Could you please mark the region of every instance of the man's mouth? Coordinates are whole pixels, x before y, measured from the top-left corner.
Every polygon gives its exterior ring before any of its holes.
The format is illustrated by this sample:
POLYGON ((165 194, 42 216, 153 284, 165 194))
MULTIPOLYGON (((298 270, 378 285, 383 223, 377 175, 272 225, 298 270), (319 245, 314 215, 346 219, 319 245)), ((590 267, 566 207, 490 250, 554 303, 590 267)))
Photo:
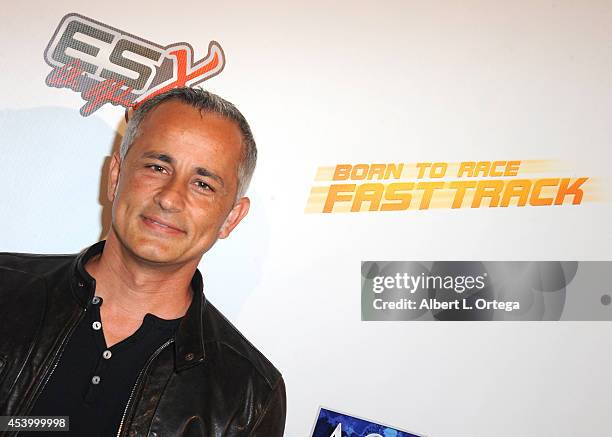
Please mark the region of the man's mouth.
POLYGON ((146 224, 150 227, 157 229, 163 232, 170 233, 184 233, 186 232, 179 228, 168 222, 162 220, 158 218, 154 217, 141 216, 145 224, 146 224))

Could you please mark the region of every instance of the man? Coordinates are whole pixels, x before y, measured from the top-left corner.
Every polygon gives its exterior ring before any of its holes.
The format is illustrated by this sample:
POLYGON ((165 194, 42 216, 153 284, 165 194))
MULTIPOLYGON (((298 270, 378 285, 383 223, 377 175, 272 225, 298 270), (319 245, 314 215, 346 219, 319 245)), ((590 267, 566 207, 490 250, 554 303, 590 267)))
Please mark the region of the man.
POLYGON ((274 437, 283 435, 286 404, 284 382, 279 372, 204 298, 198 262, 218 238, 226 238, 249 211, 249 198, 243 197, 255 166, 257 150, 249 126, 240 112, 230 103, 213 94, 198 89, 180 88, 162 94, 142 103, 130 118, 120 149, 111 159, 107 192, 112 205, 112 224, 106 239, 75 255, 0 254, 0 415, 69 416, 71 436, 233 436, 274 437))

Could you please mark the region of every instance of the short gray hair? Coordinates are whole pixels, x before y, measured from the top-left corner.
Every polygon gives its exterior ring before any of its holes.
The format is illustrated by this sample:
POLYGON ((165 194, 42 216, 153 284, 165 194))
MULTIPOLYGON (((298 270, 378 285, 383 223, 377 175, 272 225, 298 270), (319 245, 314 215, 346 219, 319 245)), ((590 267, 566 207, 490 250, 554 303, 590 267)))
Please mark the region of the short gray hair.
POLYGON ((256 144, 248 122, 237 108, 230 102, 212 93, 199 88, 180 87, 170 90, 146 100, 135 109, 127 124, 120 146, 120 156, 123 161, 131 146, 139 134, 140 125, 148 113, 164 102, 174 100, 190 105, 203 113, 214 113, 236 123, 241 132, 243 143, 242 157, 238 169, 238 183, 237 198, 242 197, 246 192, 256 165, 257 155, 256 144))

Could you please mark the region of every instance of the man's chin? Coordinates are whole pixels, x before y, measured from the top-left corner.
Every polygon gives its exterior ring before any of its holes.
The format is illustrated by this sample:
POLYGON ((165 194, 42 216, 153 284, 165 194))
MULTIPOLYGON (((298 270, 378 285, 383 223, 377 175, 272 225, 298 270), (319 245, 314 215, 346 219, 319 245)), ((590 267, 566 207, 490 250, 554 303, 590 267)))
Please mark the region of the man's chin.
POLYGON ((197 255, 193 253, 194 246, 192 241, 186 238, 167 238, 163 236, 153 235, 149 235, 148 233, 128 231, 123 233, 117 232, 117 228, 113 228, 109 239, 116 241, 127 256, 131 256, 136 260, 145 263, 158 266, 169 265, 175 265, 189 263, 197 258, 199 259, 197 255))
POLYGON ((180 261, 181 255, 183 255, 183 251, 179 248, 164 241, 142 241, 134 244, 127 248, 138 260, 154 264, 174 264, 180 261))

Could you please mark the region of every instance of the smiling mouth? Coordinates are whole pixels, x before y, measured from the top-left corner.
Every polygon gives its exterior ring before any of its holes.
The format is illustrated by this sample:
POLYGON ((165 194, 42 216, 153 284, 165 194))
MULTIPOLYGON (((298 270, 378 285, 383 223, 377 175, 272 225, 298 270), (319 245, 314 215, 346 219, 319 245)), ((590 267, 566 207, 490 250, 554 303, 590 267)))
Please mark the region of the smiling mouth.
POLYGON ((166 223, 145 216, 141 216, 144 223, 150 227, 163 232, 170 233, 184 233, 183 230, 172 226, 166 223))

